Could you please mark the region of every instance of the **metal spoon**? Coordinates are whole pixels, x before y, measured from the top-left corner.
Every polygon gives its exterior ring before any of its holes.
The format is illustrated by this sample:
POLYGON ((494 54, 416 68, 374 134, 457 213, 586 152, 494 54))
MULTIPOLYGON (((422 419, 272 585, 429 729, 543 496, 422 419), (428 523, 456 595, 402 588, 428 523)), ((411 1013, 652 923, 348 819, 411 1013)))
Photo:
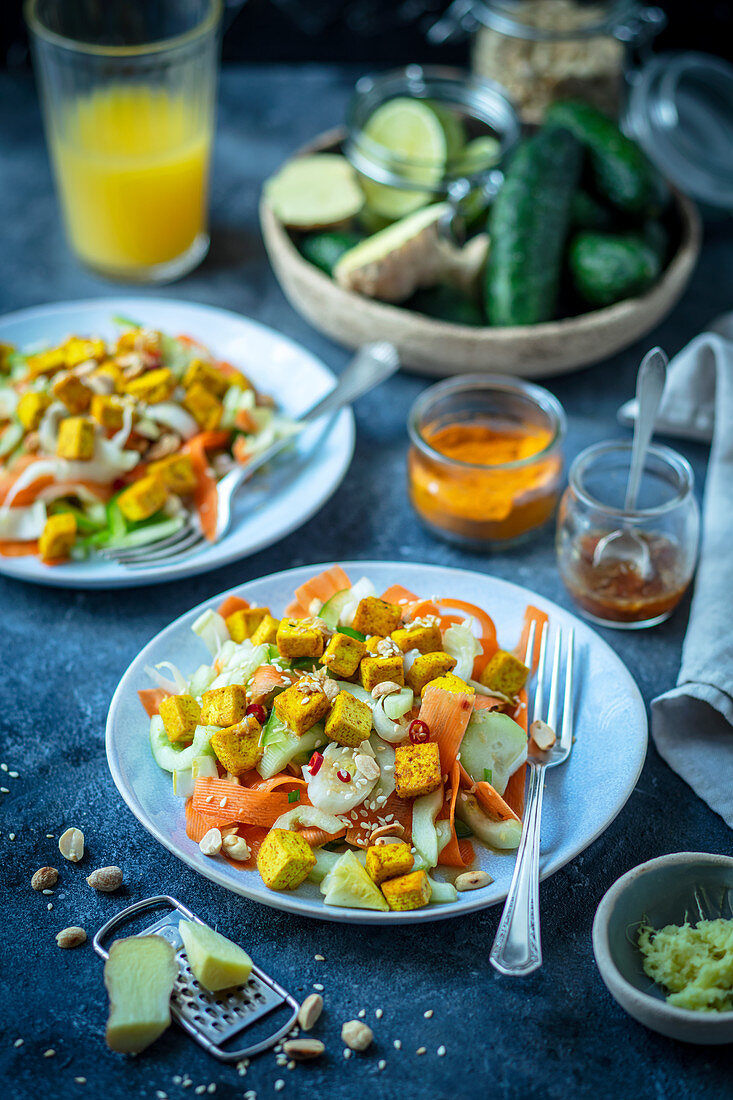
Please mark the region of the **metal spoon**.
MULTIPOLYGON (((628 513, 635 511, 646 456, 651 439, 666 380, 667 357, 661 348, 655 347, 644 356, 638 372, 636 388, 637 408, 624 510, 628 513)), ((593 567, 622 561, 630 564, 642 578, 647 579, 653 574, 648 544, 633 528, 627 526, 609 533, 599 540, 593 553, 593 567)))

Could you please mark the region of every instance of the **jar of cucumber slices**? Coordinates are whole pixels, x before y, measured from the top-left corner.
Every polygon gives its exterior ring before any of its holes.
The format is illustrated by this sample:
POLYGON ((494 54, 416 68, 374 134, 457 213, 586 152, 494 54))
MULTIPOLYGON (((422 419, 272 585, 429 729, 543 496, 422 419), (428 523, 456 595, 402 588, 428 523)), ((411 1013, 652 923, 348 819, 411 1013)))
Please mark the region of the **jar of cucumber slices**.
POLYGON ((498 83, 446 67, 410 65, 405 68, 359 79, 347 114, 347 135, 343 151, 359 174, 366 201, 361 217, 372 232, 434 201, 447 198, 454 204, 480 204, 492 197, 502 183, 501 164, 520 137, 520 121, 506 92, 498 83))

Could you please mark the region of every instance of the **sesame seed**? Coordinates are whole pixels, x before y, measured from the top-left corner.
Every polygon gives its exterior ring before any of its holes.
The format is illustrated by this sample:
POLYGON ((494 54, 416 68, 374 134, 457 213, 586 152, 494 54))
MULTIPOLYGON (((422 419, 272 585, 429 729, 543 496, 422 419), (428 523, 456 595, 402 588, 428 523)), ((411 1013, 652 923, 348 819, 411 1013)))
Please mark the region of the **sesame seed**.
POLYGON ((5 763, 0 763, 0 769, 5 772, 8 772, 8 765, 5 763))
POLYGON ((11 778, 18 778, 20 774, 16 771, 10 771, 9 774, 11 778))
POLYGON ((199 1085, 194 1089, 195 1095, 203 1095, 206 1091, 206 1085, 199 1085))
POLYGON ((285 1086, 285 1081, 282 1079, 277 1079, 274 1084, 274 1091, 281 1091, 285 1086))
POLYGON ((401 1040, 397 1039, 395 1039, 393 1044, 395 1049, 400 1050, 402 1045, 401 1040))
POLYGON ((54 839, 55 838, 55 834, 46 833, 46 838, 50 839, 54 839))
POLYGON ((53 890, 51 889, 45 889, 41 892, 45 895, 51 895, 53 894, 53 890))
POLYGON ((8 839, 12 841, 16 840, 16 834, 12 832, 8 834, 8 839))
POLYGON ((207 1091, 208 1093, 213 1094, 216 1090, 216 1084, 212 1082, 212 1083, 209 1084, 207 1091))
POLYGON ((358 1017, 361 1018, 365 1018, 366 1014, 366 1010, 365 1009, 361 1009, 358 1013, 358 1017))
POLYGON ((5 794, 10 793, 8 788, 4 787, 0 787, 0 793, 1 793, 5 794))
POLYGON ((318 992, 322 992, 324 989, 324 985, 320 983, 314 983, 312 988, 318 992))
POLYGON ((49 1048, 44 1052, 43 1057, 46 1058, 54 1057, 56 1052, 53 1048, 49 1048))
POLYGON ((445 1056, 446 1052, 446 1047, 442 1044, 437 1050, 437 1056, 441 1057, 445 1056))
POLYGON ((377 1019, 381 1019, 383 1015, 383 1011, 380 1007, 375 1010, 375 1016, 377 1019))
POLYGON ((50 911, 54 908, 53 907, 52 903, 48 903, 47 908, 48 911, 50 911))
POLYGON ((320 954, 316 954, 314 957, 315 961, 325 961, 325 957, 324 956, 320 954))
POLYGON ((287 1069, 290 1071, 295 1069, 295 1062, 291 1060, 287 1064, 287 1069))
POLYGON ((187 1088, 191 1086, 193 1082, 191 1081, 193 1080, 186 1076, 182 1082, 182 1088, 187 1088))
POLYGON ((162 1090, 156 1090, 156 1097, 160 1100, 168 1100, 167 1093, 162 1090))
POLYGON ((87 1080, 86 1077, 82 1076, 78 1076, 74 1078, 75 1083, 80 1084, 85 1084, 87 1080))
POLYGON ((288 1060, 287 1056, 283 1054, 276 1055, 276 1064, 279 1066, 285 1066, 288 1060))
POLYGON ((220 800, 219 804, 221 808, 224 808, 227 804, 228 800, 226 796, 220 800))
POLYGON ((343 1055, 344 1059, 350 1059, 352 1052, 350 1048, 346 1047, 343 1051, 343 1055))
POLYGON ((179 1075, 174 1075, 172 1079, 172 1082, 177 1085, 180 1085, 182 1082, 182 1077, 179 1075))
POLYGON ((423 1015, 425 1019, 430 1019, 433 1015, 433 1011, 434 1010, 430 1009, 425 1011, 423 1015))
POLYGON ((210 794, 210 795, 206 797, 205 801, 208 803, 212 802, 214 796, 210 794))
POLYGON ((378 1063, 378 1069, 381 1071, 385 1069, 387 1064, 385 1060, 381 1059, 378 1063))
POLYGON ((426 1053, 426 1049, 424 1046, 420 1046, 422 1047, 417 1048, 416 1053, 418 1055, 422 1055, 426 1053))
POLYGON ((24 1043, 24 1040, 21 1038, 19 1038, 14 1041, 14 1047, 17 1048, 21 1047, 24 1043))

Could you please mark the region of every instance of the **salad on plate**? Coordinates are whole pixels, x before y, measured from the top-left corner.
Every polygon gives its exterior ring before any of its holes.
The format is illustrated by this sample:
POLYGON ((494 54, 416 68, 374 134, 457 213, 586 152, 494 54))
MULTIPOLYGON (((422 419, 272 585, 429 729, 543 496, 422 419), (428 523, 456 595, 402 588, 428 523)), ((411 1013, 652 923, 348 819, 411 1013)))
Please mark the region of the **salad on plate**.
POLYGON ((85 558, 98 551, 132 549, 173 535, 193 517, 208 540, 214 541, 216 525, 216 482, 237 464, 245 464, 278 439, 298 431, 293 421, 278 413, 273 398, 260 392, 244 373, 190 337, 155 330, 118 317, 120 332, 115 341, 72 335, 54 347, 22 350, 0 345, 0 556, 37 555, 46 565, 85 558))
POLYGON ((187 838, 206 856, 260 876, 270 891, 296 891, 306 880, 318 883, 326 906, 403 911, 456 900, 458 890, 487 886, 491 877, 475 868, 476 844, 500 853, 517 849, 521 837, 528 736, 525 684, 530 671, 522 661, 533 624, 537 648, 546 614, 528 605, 515 651, 500 648, 493 620, 485 609, 459 599, 419 596, 396 583, 380 594, 366 576, 353 583, 337 564, 296 589, 293 602, 282 611, 229 595, 217 609, 206 609, 191 626, 208 650, 208 659, 192 672, 181 671, 171 660, 146 669, 155 686, 138 692, 150 720, 150 746, 156 765, 170 773, 175 794, 182 799, 187 838))

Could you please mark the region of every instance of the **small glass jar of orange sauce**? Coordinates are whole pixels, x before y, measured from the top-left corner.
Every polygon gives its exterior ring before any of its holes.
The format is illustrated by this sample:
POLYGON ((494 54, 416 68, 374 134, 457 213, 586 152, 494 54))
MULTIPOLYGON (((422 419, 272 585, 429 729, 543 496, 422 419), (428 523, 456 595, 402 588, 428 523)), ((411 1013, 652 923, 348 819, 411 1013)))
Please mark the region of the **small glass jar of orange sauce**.
POLYGON ((426 390, 413 405, 408 422, 411 445, 408 458, 409 499, 428 530, 449 540, 473 549, 503 547, 525 539, 543 526, 554 514, 563 476, 562 442, 565 434, 565 413, 556 398, 542 387, 508 377, 466 375, 442 382, 426 390))

